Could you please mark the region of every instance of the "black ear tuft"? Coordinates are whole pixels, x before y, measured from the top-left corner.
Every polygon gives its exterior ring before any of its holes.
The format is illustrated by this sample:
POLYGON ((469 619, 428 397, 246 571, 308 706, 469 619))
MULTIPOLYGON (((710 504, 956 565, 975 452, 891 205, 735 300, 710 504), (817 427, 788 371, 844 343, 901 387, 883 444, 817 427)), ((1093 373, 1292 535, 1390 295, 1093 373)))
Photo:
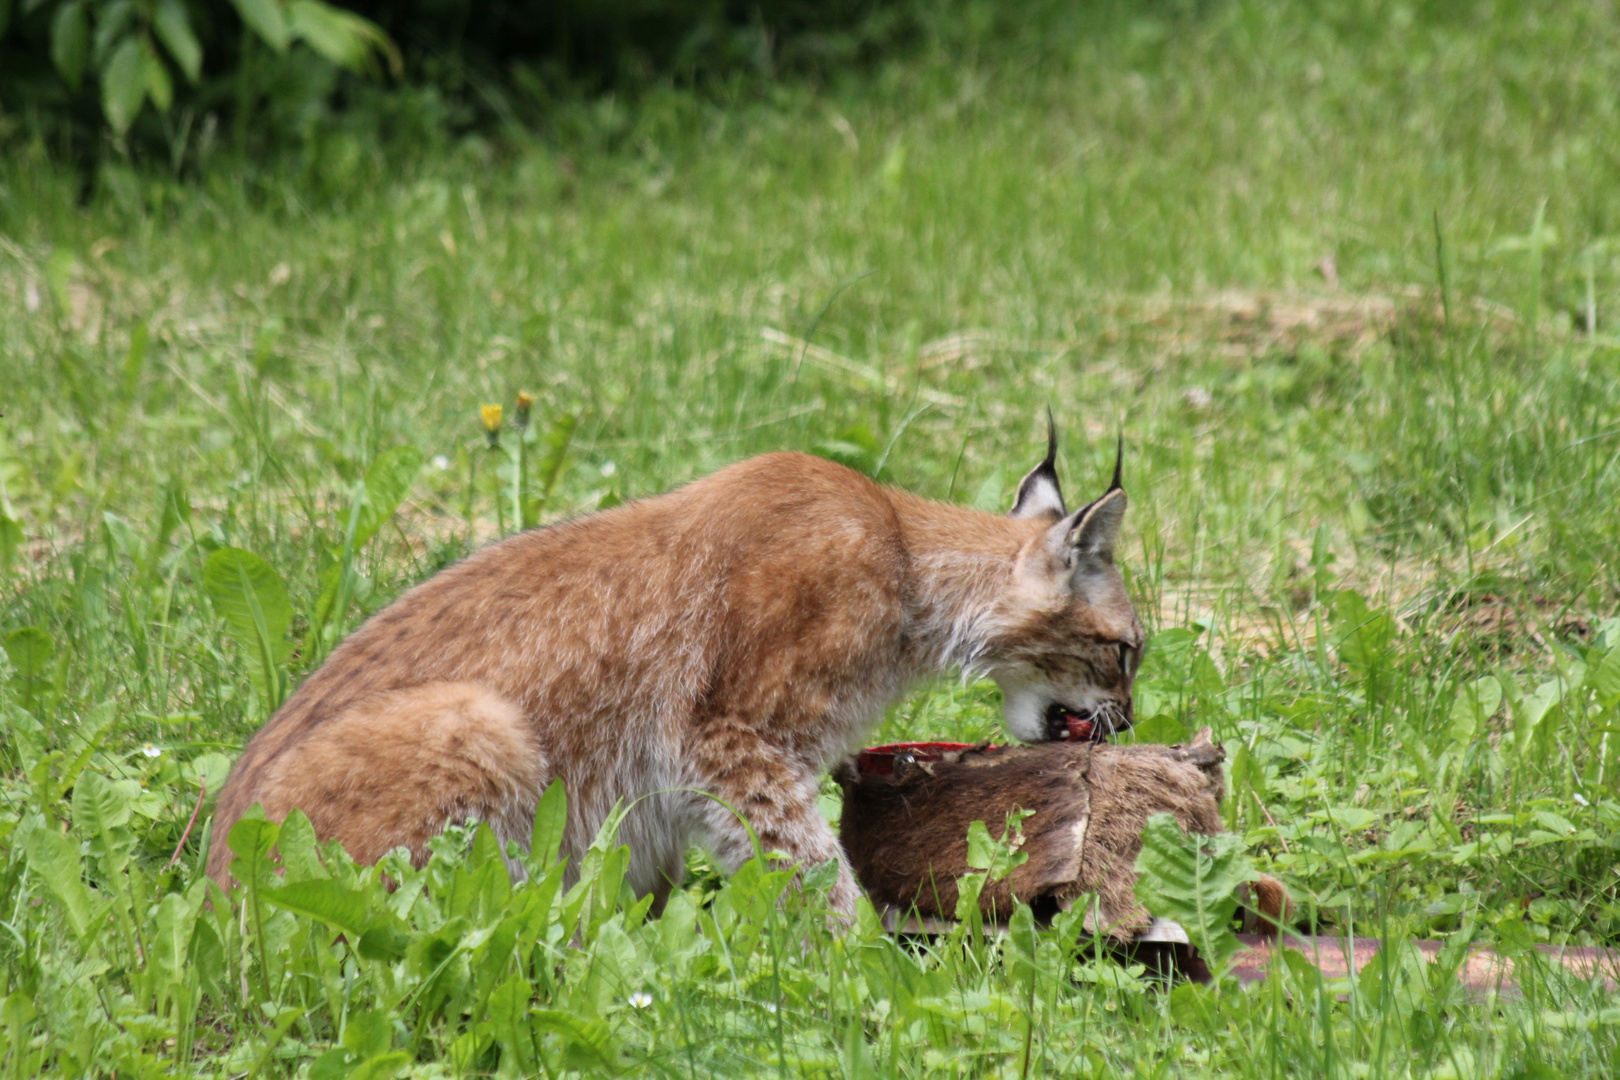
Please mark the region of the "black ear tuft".
POLYGON ((1066 510, 1055 466, 1057 439, 1052 413, 1048 406, 1048 447, 1045 459, 1027 474, 1020 483, 1013 506, 1008 515, 1014 518, 1028 518, 1046 515, 1064 516, 1066 510))
POLYGON ((1111 482, 1107 491, 1122 490, 1123 435, 1122 430, 1118 436, 1116 452, 1116 461, 1111 482))

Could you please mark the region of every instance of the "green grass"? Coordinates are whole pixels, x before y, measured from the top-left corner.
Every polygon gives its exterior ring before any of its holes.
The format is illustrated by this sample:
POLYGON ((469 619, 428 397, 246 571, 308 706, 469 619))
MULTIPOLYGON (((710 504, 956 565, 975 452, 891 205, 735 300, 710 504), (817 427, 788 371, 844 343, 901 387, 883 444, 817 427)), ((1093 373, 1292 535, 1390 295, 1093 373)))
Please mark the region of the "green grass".
MULTIPOLYGON (((999 508, 1039 452, 1043 406, 1057 412, 1070 495, 1100 489, 1122 426, 1132 504, 1125 561, 1154 645, 1138 698, 1144 739, 1175 740, 1208 723, 1231 752, 1230 826, 1329 923, 1390 937, 1447 935, 1518 953, 1535 941, 1620 941, 1620 624, 1620 344, 1620 277, 1610 245, 1620 225, 1620 20, 1604 6, 1343 4, 1117 5, 999 18, 846 82, 559 105, 542 133, 405 148, 334 130, 296 161, 214 168, 186 185, 155 169, 107 165, 79 204, 80 178, 26 143, 0 154, 0 513, 4 736, 0 820, 0 1072, 320 1076, 415 1072, 893 1075, 1613 1075, 1620 1052, 1613 996, 1546 971, 1528 976, 1522 999, 1486 1003, 1403 961, 1350 985, 1287 970, 1260 988, 1161 992, 1081 953, 1062 930, 908 951, 869 924, 837 937, 758 867, 725 886, 711 907, 648 923, 617 892, 610 846, 597 853, 598 883, 563 902, 533 884, 508 897, 488 851, 444 852, 415 906, 334 862, 351 900, 347 924, 263 902, 239 918, 201 905, 198 827, 169 867, 195 805, 265 714, 250 652, 223 633, 201 567, 223 545, 257 552, 287 585, 295 681, 329 638, 307 631, 342 563, 356 484, 384 451, 410 445, 428 461, 396 516, 359 550, 338 631, 512 522, 498 456, 485 451, 478 406, 534 392, 537 436, 565 412, 579 420, 546 520, 664 489, 756 451, 818 447, 921 494, 999 508), (1580 331, 1590 292, 1598 334, 1580 331)), ((873 737, 1002 737, 993 688, 922 688, 873 737)), ((694 902, 720 886, 695 874, 694 902)))

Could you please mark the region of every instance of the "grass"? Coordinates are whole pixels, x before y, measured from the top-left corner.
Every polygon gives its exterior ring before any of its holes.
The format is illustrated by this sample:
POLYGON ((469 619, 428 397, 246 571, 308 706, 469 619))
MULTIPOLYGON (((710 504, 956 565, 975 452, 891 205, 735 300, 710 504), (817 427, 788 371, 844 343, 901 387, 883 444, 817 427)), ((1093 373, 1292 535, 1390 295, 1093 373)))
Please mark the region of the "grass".
MULTIPOLYGON (((1616 342, 1620 21, 1603 6, 1343 4, 1108 5, 984 18, 876 71, 814 90, 792 85, 557 106, 541 132, 407 149, 334 128, 296 162, 212 166, 200 181, 112 163, 79 202, 80 180, 39 147, 14 142, 0 159, 0 509, 5 782, 0 787, 0 1071, 153 1075, 604 1074, 1027 1075, 1609 1076, 1620 1054, 1612 994, 1536 971, 1517 1000, 1479 1001, 1392 950, 1387 968, 1339 985, 1290 968, 1256 989, 1159 991, 1077 950, 1063 928, 907 951, 869 923, 835 938, 761 866, 723 885, 700 873, 676 917, 648 922, 618 889, 612 844, 596 851, 592 881, 564 899, 533 883, 508 896, 491 851, 447 846, 413 893, 304 851, 302 901, 267 879, 240 917, 204 903, 192 815, 266 711, 249 643, 224 635, 202 569, 222 546, 254 551, 286 585, 293 681, 323 649, 321 594, 352 567, 335 633, 513 522, 499 456, 486 451, 478 406, 534 392, 537 438, 565 413, 579 419, 545 521, 669 487, 760 450, 818 449, 922 494, 998 508, 1039 452, 1042 407, 1057 411, 1070 493, 1103 485, 1117 429, 1127 433, 1131 584, 1155 641, 1139 692, 1140 738, 1173 741, 1208 723, 1231 752, 1230 827, 1328 923, 1389 937, 1445 935, 1519 954, 1533 942, 1616 943, 1620 663, 1620 349, 1616 342), (408 445, 426 462, 396 514, 358 550, 346 544, 358 483, 386 452, 408 445)), ((919 689, 873 737, 1001 737, 994 689, 951 685, 919 689)))

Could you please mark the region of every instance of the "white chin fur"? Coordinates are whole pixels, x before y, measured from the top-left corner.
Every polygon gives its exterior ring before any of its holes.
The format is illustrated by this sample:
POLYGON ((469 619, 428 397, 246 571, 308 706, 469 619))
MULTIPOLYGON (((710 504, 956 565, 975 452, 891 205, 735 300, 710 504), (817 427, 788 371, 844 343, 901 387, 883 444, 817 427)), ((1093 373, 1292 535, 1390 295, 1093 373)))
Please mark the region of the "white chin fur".
POLYGON ((1045 711, 1054 699, 1047 693, 1033 685, 1002 678, 995 678, 1004 698, 1004 718, 1007 729, 1016 738, 1029 743, 1044 741, 1047 737, 1045 711))

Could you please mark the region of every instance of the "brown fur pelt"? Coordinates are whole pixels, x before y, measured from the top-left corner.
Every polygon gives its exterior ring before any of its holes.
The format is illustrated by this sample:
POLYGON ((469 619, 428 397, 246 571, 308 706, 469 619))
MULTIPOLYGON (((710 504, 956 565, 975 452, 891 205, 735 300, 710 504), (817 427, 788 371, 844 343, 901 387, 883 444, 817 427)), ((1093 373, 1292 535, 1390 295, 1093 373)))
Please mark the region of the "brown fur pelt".
POLYGON ((1134 865, 1147 819, 1157 813, 1173 813, 1185 831, 1209 835, 1220 831, 1224 751, 1205 728, 1186 746, 1118 746, 1068 742, 947 752, 937 761, 896 761, 894 775, 863 774, 853 758, 835 773, 845 792, 840 837, 856 876, 875 903, 928 917, 955 917, 959 878, 970 871, 966 836, 971 822, 981 820, 997 836, 1010 813, 1033 811, 1022 823, 1021 849, 1029 858, 1003 879, 986 885, 979 904, 987 917, 1006 919, 1020 900, 1049 916, 1089 893, 1097 898, 1085 927, 1126 941, 1147 927, 1152 917, 1136 900, 1134 865))

